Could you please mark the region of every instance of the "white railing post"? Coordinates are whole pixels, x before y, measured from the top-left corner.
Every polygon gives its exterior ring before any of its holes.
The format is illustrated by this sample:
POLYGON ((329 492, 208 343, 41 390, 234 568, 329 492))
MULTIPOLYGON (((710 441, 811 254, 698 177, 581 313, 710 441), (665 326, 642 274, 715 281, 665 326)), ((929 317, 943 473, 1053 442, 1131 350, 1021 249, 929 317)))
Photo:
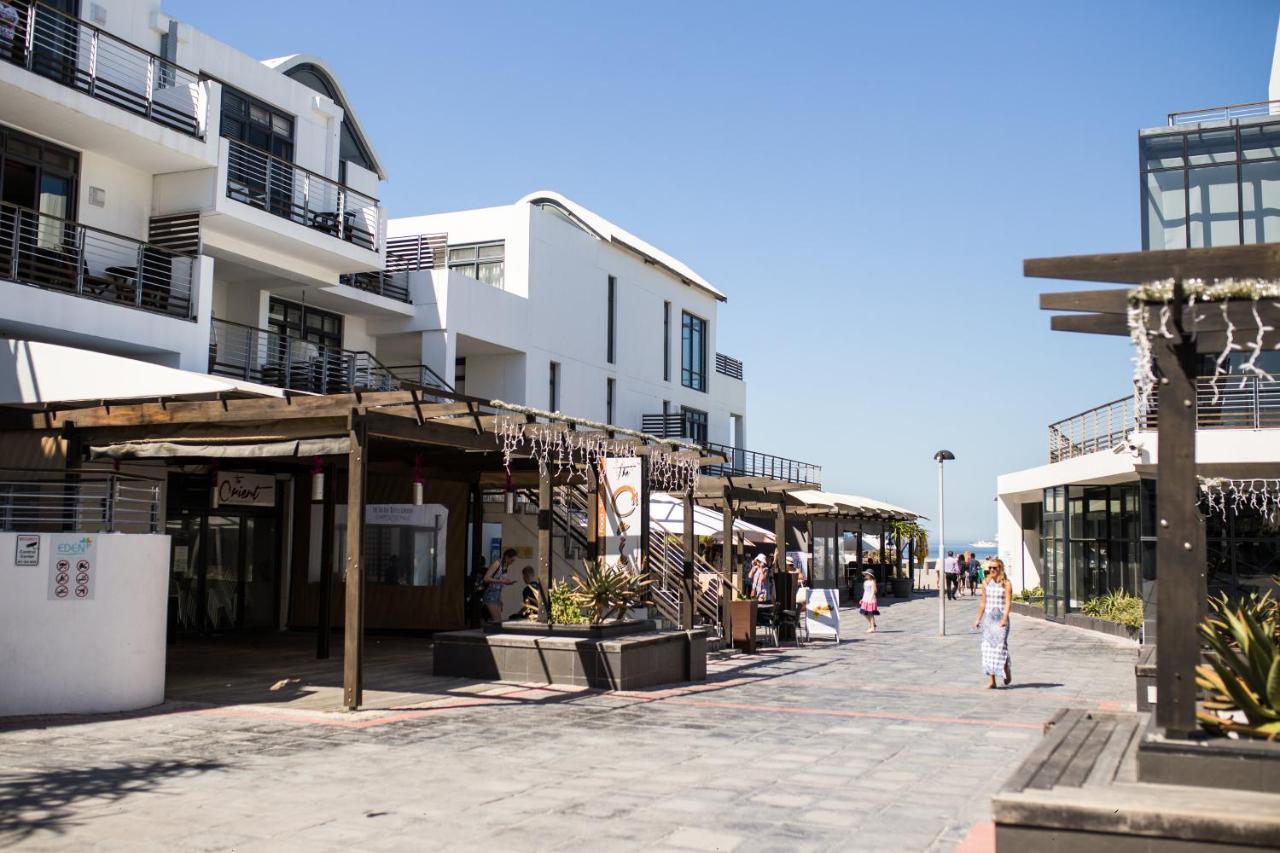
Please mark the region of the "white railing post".
POLYGON ((88 72, 89 76, 89 92, 90 96, 94 96, 96 91, 96 84, 99 38, 99 32, 95 29, 91 31, 90 47, 89 66, 88 72))
POLYGON ((337 189, 337 202, 336 206, 337 214, 337 227, 339 239, 345 239, 345 209, 346 195, 344 190, 340 186, 337 189))
POLYGON ((153 114, 153 105, 155 78, 155 58, 148 55, 148 63, 146 85, 146 114, 149 119, 153 114))
POLYGON ((37 22, 37 4, 33 2, 28 6, 28 10, 24 43, 25 53, 24 60, 25 66, 29 71, 33 66, 34 46, 34 35, 37 22))

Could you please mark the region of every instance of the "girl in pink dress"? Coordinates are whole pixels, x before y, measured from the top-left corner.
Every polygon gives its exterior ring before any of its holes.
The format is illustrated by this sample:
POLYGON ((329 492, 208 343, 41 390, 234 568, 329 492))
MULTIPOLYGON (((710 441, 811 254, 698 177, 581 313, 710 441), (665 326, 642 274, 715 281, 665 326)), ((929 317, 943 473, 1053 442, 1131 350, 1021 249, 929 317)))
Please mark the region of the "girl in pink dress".
POLYGON ((876 623, 876 617, 881 613, 878 609, 876 596, 877 588, 873 573, 864 570, 863 575, 864 579, 863 592, 859 608, 860 612, 867 621, 869 626, 867 633, 875 633, 877 628, 876 623))

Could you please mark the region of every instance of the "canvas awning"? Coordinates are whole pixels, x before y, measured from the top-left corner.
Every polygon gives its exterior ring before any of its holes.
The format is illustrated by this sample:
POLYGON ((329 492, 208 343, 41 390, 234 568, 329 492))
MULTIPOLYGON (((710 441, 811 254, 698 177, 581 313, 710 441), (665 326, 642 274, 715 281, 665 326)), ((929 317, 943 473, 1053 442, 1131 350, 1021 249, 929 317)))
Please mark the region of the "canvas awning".
MULTIPOLYGON (((670 535, 683 536, 684 510, 683 501, 663 493, 655 493, 650 500, 650 522, 652 527, 670 535)), ((694 535, 700 537, 710 537, 718 541, 723 540, 723 518, 721 514, 701 506, 694 506, 694 535)), ((774 533, 740 519, 733 519, 733 533, 748 542, 759 544, 771 544, 775 542, 774 533)))
POLYGON ((90 447, 91 459, 154 459, 188 457, 208 458, 298 458, 342 454, 347 454, 350 449, 350 439, 345 437, 316 438, 281 441, 217 444, 167 441, 136 441, 90 447))
POLYGON ((798 490, 789 492, 789 496, 801 502, 806 508, 838 515, 863 518, 912 521, 927 518, 922 515, 907 509, 884 502, 861 496, 815 490, 798 490))

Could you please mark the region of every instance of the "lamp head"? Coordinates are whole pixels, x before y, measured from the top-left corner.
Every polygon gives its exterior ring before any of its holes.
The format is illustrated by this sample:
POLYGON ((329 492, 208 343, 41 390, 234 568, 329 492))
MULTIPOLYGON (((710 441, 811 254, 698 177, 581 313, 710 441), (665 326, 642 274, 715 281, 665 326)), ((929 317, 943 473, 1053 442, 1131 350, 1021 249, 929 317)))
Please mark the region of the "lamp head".
POLYGON ((951 461, 956 458, 953 453, 948 450, 941 450, 934 454, 934 460, 940 463, 946 461, 951 461))

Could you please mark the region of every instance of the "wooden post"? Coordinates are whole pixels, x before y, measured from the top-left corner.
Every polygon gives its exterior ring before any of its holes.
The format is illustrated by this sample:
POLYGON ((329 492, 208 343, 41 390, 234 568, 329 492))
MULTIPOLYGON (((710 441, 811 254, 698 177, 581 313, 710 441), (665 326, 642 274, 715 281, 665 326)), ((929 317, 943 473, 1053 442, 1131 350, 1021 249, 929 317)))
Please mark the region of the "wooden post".
POLYGON ((883 521, 880 526, 879 537, 880 546, 879 547, 879 567, 881 576, 877 582, 881 582, 887 573, 886 531, 883 521))
POLYGON ((639 537, 640 557, 640 567, 644 573, 644 577, 652 579, 653 575, 650 564, 651 552, 651 506, 650 459, 648 455, 642 455, 640 459, 640 514, 641 512, 639 537))
POLYGON ((681 609, 681 628, 688 631, 694 627, 696 586, 695 563, 694 509, 693 488, 691 483, 685 490, 683 498, 683 535, 682 540, 684 553, 682 582, 681 609))
POLYGON ((587 480, 586 486, 587 492, 587 559, 593 563, 600 557, 599 541, 599 527, 601 522, 600 493, 598 472, 594 465, 588 463, 586 472, 587 480))
POLYGON ((472 552, 469 557, 469 562, 466 568, 469 579, 477 562, 486 562, 485 546, 483 540, 484 506, 482 490, 477 482, 472 484, 470 490, 471 518, 471 532, 472 552))
MULTIPOLYGON (((1207 596, 1204 527, 1196 507, 1199 495, 1195 456, 1196 418, 1195 344, 1181 329, 1179 316, 1175 338, 1153 337, 1152 342, 1159 381, 1157 492, 1157 573, 1156 590, 1158 618, 1156 720, 1169 738, 1185 737, 1197 731, 1195 712, 1197 689, 1193 674, 1201 656, 1197 625, 1203 613, 1207 596)), ((1181 281, 1175 281, 1172 305, 1184 305, 1181 281)))
MULTIPOLYGON (((851 596, 856 592, 857 586, 856 587, 857 579, 861 578, 861 573, 864 569, 864 554, 863 527, 861 521, 858 526, 856 537, 856 565, 857 577, 849 588, 851 596)), ((846 571, 846 583, 848 581, 846 571)))
POLYGON ((537 539, 538 555, 538 579, 544 591, 542 599, 542 618, 550 623, 551 617, 549 601, 553 560, 552 545, 552 527, 554 488, 548 471, 540 471, 538 485, 537 539))
POLYGON ((907 578, 911 583, 911 588, 915 589, 915 554, 914 550, 915 542, 915 537, 909 537, 907 541, 907 578))
POLYGON ((730 488, 725 487, 723 491, 722 529, 723 545, 721 555, 721 573, 720 594, 722 634, 728 646, 732 647, 732 603, 734 596, 734 565, 733 514, 730 488))
POLYGON ((330 658, 331 640, 332 582, 333 576, 336 500, 336 468, 331 464, 326 464, 323 471, 324 483, 321 507, 322 511, 321 552, 319 556, 320 574, 320 582, 317 623, 317 640, 316 653, 317 659, 326 659, 330 658))
POLYGON ((786 548, 786 516, 785 497, 779 501, 775 517, 775 559, 774 572, 778 573, 785 572, 786 548))
POLYGON ((346 566, 345 587, 346 595, 344 661, 344 705, 347 710, 358 710, 362 701, 364 612, 364 574, 363 551, 365 520, 367 457, 367 435, 364 423, 353 416, 349 431, 350 447, 349 454, 346 541, 346 566))

